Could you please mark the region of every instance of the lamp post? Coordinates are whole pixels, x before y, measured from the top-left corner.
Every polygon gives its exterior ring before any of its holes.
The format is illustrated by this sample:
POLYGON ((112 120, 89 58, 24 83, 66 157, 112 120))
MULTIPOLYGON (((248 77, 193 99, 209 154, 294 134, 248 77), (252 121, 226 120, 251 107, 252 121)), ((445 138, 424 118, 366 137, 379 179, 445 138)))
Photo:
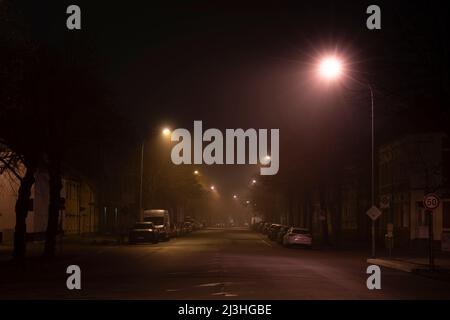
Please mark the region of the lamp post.
POLYGON ((143 140, 141 144, 141 148, 140 165, 140 180, 139 199, 139 221, 142 221, 143 219, 143 172, 144 154, 145 144, 145 140, 143 140))
MULTIPOLYGON (((342 61, 338 57, 332 56, 324 58, 320 61, 318 70, 321 77, 329 81, 337 80, 342 74, 344 70, 342 61)), ((367 82, 367 86, 370 92, 371 104, 371 207, 375 207, 375 187, 374 183, 375 179, 375 159, 374 152, 375 154, 374 141, 374 96, 372 86, 367 82)), ((371 227, 372 257, 375 257, 375 220, 372 218, 371 227)))
MULTIPOLYGON (((375 197, 374 193, 375 191, 374 189, 375 173, 374 154, 374 105, 373 90, 370 84, 367 84, 368 87, 370 92, 371 102, 371 204, 373 208, 375 205, 375 197)), ((375 258, 376 253, 375 242, 375 221, 373 218, 371 222, 372 244, 372 258, 375 258)))
MULTIPOLYGON (((144 161, 145 143, 145 139, 143 139, 141 143, 140 158, 140 176, 139 197, 139 221, 143 221, 143 210, 144 212, 143 203, 143 186, 144 166, 144 161)), ((165 128, 161 131, 163 136, 170 136, 171 132, 170 128, 165 128)))

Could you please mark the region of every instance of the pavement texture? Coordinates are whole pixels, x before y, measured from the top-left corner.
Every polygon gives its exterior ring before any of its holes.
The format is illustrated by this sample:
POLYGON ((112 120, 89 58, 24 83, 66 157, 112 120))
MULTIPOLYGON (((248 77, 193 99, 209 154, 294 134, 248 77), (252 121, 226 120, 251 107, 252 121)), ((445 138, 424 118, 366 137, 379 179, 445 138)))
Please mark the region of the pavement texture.
POLYGON ((367 288, 367 252, 360 250, 348 250, 285 248, 257 233, 243 229, 208 229, 195 232, 190 235, 155 244, 124 245, 73 243, 60 244, 57 257, 48 261, 39 256, 42 251, 41 244, 30 244, 27 259, 20 263, 9 261, 11 247, 0 245, 0 299, 195 299, 339 299, 450 299, 450 283, 381 266, 381 290, 371 290, 367 288), (68 290, 66 286, 66 268, 73 263, 81 268, 82 290, 68 290))

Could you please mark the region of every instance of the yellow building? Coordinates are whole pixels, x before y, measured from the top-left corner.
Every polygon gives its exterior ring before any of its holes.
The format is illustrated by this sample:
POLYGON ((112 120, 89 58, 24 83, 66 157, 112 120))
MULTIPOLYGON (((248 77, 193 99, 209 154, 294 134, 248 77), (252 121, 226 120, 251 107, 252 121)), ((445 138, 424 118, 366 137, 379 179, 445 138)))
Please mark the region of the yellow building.
POLYGON ((65 198, 65 207, 62 211, 61 220, 63 229, 65 234, 83 234, 98 232, 99 217, 97 208, 95 206, 95 197, 92 189, 84 180, 64 178, 63 183, 62 197, 65 198))

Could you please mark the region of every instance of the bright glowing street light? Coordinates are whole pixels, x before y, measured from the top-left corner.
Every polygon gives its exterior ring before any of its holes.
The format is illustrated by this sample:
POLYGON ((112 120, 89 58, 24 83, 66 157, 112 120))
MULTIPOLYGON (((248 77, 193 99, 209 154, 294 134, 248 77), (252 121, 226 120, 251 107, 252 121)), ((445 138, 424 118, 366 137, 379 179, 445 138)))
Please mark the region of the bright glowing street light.
POLYGON ((233 199, 237 199, 238 197, 235 193, 233 196, 233 199))
POLYGON ((193 175, 198 175, 199 173, 198 169, 197 171, 196 169, 193 173, 195 174, 193 175))
POLYGON ((171 134, 171 130, 169 128, 165 128, 162 130, 162 134, 165 136, 169 136, 171 134))
POLYGON ((321 60, 319 66, 319 72, 320 76, 324 78, 329 80, 333 80, 341 76, 343 70, 343 66, 342 61, 338 58, 334 56, 330 56, 321 60))
POLYGON ((215 190, 215 186, 213 184, 212 186, 211 184, 210 189, 214 191, 215 190))
POLYGON ((252 184, 256 184, 257 181, 254 179, 252 180, 252 184))

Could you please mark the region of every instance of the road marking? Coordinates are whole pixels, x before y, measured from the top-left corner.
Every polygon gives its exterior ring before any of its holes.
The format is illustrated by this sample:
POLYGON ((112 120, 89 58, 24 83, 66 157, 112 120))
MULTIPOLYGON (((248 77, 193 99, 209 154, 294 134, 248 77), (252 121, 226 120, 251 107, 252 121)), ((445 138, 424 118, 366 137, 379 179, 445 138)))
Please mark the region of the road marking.
POLYGON ((271 247, 273 247, 272 244, 268 243, 266 240, 262 239, 260 239, 263 243, 271 247))
POLYGON ((234 294, 226 292, 218 292, 216 293, 212 293, 211 295, 215 296, 222 295, 226 297, 235 297, 239 295, 235 294, 234 294))
POLYGON ((216 286, 223 285, 223 283, 208 283, 204 284, 201 284, 196 287, 212 287, 216 286))

